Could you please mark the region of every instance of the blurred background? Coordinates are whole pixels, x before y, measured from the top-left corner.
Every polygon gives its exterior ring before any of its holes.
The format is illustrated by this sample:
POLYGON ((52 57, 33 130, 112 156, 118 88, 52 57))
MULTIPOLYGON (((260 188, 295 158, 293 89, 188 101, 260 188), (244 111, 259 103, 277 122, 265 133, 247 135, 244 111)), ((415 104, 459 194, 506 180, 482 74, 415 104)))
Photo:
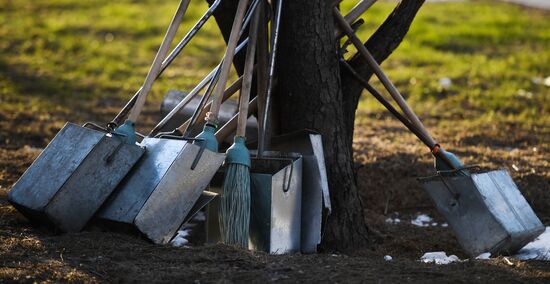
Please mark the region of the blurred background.
MULTIPOLYGON (((507 169, 543 223, 550 224, 550 88, 550 2, 546 0, 461 0, 426 1, 420 10, 403 42, 382 66, 439 141, 469 164, 476 163, 483 167, 507 169)), ((44 236, 29 230, 27 224, 6 201, 6 192, 66 122, 82 123, 89 120, 104 124, 111 120, 142 83, 179 0, 0 0, 0 235, 7 236, 0 252, 12 255, 14 260, 26 260, 30 250, 38 256, 45 247, 38 239, 44 236), (31 241, 25 242, 14 236, 24 235, 31 241)), ((393 238, 377 248, 377 254, 395 253, 412 257, 411 265, 416 265, 419 252, 432 250, 461 251, 448 227, 431 227, 419 230, 413 227, 387 225, 387 218, 413 219, 421 213, 427 213, 438 222, 443 221, 415 178, 433 174, 432 159, 426 148, 366 92, 359 105, 355 127, 354 151, 359 187, 369 222, 374 228, 393 238)), ((148 100, 141 130, 146 130, 158 121, 161 101, 169 90, 189 91, 217 64, 223 55, 225 44, 214 21, 209 21, 155 84, 148 100)), ((94 251, 97 238, 105 238, 104 242, 113 241, 113 248, 128 244, 128 251, 142 249, 143 243, 128 237, 118 243, 107 235, 89 237, 85 233, 82 239, 68 235, 45 243, 51 253, 58 242, 63 246, 75 245, 77 253, 88 248, 94 251)), ((357 33, 365 41, 393 10, 397 1, 378 1, 363 17, 366 22, 357 33)), ((192 1, 176 38, 181 38, 207 8, 206 1, 192 1)), ((356 1, 344 0, 341 7, 344 12, 352 8, 356 1)), ((456 278, 464 277, 464 271, 457 265, 456 278)), ((372 83, 381 91, 381 85, 373 78, 372 83)), ((530 269, 526 264, 513 269, 530 269)), ((106 249, 97 253, 111 253, 106 249)), ((349 54, 356 52, 350 47, 349 54)))

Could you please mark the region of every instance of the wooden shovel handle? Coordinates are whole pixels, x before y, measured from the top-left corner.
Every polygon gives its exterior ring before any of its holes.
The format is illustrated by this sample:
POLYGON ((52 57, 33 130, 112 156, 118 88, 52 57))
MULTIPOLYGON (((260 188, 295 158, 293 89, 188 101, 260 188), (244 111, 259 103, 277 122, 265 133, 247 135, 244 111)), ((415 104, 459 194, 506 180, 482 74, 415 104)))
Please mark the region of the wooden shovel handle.
POLYGON ((240 0, 236 12, 226 50, 221 68, 220 78, 213 93, 213 102, 210 111, 207 115, 207 121, 214 124, 218 124, 218 116, 221 105, 226 83, 227 83, 236 48, 240 35, 240 31, 243 23, 242 23, 249 0, 240 0))
POLYGON ((254 12, 249 34, 250 41, 247 50, 245 61, 243 80, 242 86, 239 99, 239 112, 237 129, 236 134, 238 136, 245 137, 246 133, 246 123, 248 116, 248 104, 250 99, 250 95, 252 87, 252 83, 254 72, 254 66, 256 51, 257 38, 258 34, 257 34, 259 22, 260 11, 258 9, 254 12))
MULTIPOLYGON (((222 103, 224 102, 237 92, 239 89, 240 91, 243 81, 243 76, 241 76, 241 77, 228 87, 223 94, 222 103)), ((190 125, 191 121, 191 118, 188 118, 183 124, 178 127, 178 129, 181 133, 185 133, 189 127, 191 127, 195 125, 190 125)), ((211 107, 212 101, 210 101, 204 106, 199 114, 199 118, 196 122, 200 121, 200 118, 204 117, 211 107)))
MULTIPOLYGON (((237 113, 224 125, 215 133, 215 135, 218 141, 222 141, 235 131, 237 127, 239 113, 237 113)), ((248 107, 248 113, 247 117, 257 112, 257 97, 255 97, 249 102, 248 107)))
POLYGON ((346 35, 347 35, 359 52, 367 62, 367 63, 399 106, 412 123, 418 128, 429 141, 429 143, 433 145, 437 144, 430 134, 428 132, 422 123, 390 80, 384 73, 374 58, 355 34, 352 28, 341 14, 339 10, 335 7, 333 11, 336 20, 343 30, 346 35))
POLYGON ((387 110, 405 125, 407 129, 413 133, 420 140, 428 147, 433 155, 441 159, 451 168, 456 168, 444 153, 444 150, 440 149, 436 149, 436 145, 430 143, 429 139, 428 139, 413 124, 392 105, 389 101, 384 98, 384 96, 368 83, 368 81, 363 78, 342 58, 342 64, 371 95, 375 97, 387 110))
POLYGON ((261 13, 260 18, 260 22, 258 28, 257 51, 257 88, 258 108, 257 112, 258 124, 258 140, 263 140, 264 133, 262 130, 264 109, 265 105, 265 100, 268 84, 268 70, 269 66, 268 61, 269 55, 268 32, 268 28, 267 4, 267 0, 262 0, 259 7, 261 13))
POLYGON ((135 104, 128 117, 130 121, 136 122, 138 117, 142 110, 147 96, 152 87, 152 85, 158 74, 162 65, 162 63, 167 54, 187 8, 189 4, 190 0, 182 0, 172 20, 164 38, 150 68, 135 104))
MULTIPOLYGON (((366 11, 377 1, 375 0, 361 0, 360 2, 356 4, 344 18, 348 24, 352 24, 354 22, 366 11)), ((340 38, 342 34, 342 30, 336 26, 335 31, 335 36, 336 38, 340 38)))

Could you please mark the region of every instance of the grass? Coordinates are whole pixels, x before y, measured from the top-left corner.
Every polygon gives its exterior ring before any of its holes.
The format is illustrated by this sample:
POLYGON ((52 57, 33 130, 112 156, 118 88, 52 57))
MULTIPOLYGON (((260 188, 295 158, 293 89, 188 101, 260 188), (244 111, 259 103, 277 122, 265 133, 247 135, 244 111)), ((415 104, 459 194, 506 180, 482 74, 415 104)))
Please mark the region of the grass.
MULTIPOLYGON (((492 1, 465 1, 446 3, 427 3, 420 11, 405 40, 392 56, 383 65, 390 76, 415 109, 421 113, 447 117, 467 117, 471 120, 492 121, 519 121, 527 123, 549 123, 548 114, 550 110, 550 88, 532 81, 550 76, 550 28, 549 13, 527 9, 518 6, 492 1), (449 78, 454 83, 448 88, 442 88, 439 83, 439 78, 449 78)), ((368 21, 358 34, 363 38, 367 38, 392 10, 394 4, 386 2, 374 5, 367 15, 368 21)), ((368 96, 363 97, 360 108, 372 111, 381 110, 379 104, 368 96)))
MULTIPOLYGON (((470 121, 514 121, 529 124, 547 124, 550 120, 550 88, 533 82, 533 78, 544 78, 550 75, 550 14, 493 1, 466 1, 450 3, 425 3, 404 42, 383 66, 401 91, 421 114, 452 118, 466 118, 470 121), (453 84, 446 90, 437 82, 443 77, 451 78, 453 84)), ((178 1, 139 1, 123 0, 114 2, 102 0, 75 1, 71 0, 42 1, 20 0, 16 1, 0 0, 2 8, 0 15, 0 83, 0 112, 15 113, 27 111, 44 114, 52 111, 69 112, 73 102, 108 99, 128 99, 142 82, 178 1)), ((151 100, 159 101, 169 88, 190 90, 221 58, 224 46, 214 21, 208 23, 199 35, 167 71, 154 88, 151 100)), ((379 2, 364 16, 367 22, 358 34, 365 40, 393 9, 395 2, 379 2)), ((204 1, 193 1, 179 34, 180 39, 207 7, 204 1)), ((384 110, 366 94, 360 102, 360 110, 377 113, 384 110)), ((344 9, 350 9, 354 1, 344 1, 344 9)))

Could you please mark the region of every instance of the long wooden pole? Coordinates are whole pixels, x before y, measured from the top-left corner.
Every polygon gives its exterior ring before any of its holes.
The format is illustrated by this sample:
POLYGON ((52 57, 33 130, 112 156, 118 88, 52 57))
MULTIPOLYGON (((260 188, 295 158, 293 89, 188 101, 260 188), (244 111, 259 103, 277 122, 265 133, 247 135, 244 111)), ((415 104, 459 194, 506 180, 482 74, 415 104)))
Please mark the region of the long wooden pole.
POLYGON ((240 0, 237 9, 231 32, 223 62, 221 68, 220 78, 213 94, 213 102, 210 111, 207 115, 207 122, 216 125, 219 123, 218 116, 222 101, 223 94, 229 75, 235 53, 235 49, 239 40, 241 27, 245 12, 249 2, 249 0, 240 0))
POLYGON ((350 25, 345 19, 337 8, 335 7, 333 11, 336 20, 342 28, 344 32, 350 39, 359 52, 367 62, 367 63, 374 73, 379 79, 395 101, 409 119, 421 132, 428 140, 430 144, 435 145, 437 144, 433 138, 428 132, 422 123, 411 108, 409 106, 406 101, 391 81, 384 73, 379 65, 374 58, 356 35, 350 25))
POLYGON ((162 66, 162 63, 168 52, 171 44, 173 40, 189 4, 190 0, 182 0, 172 20, 164 38, 151 66, 147 75, 141 91, 127 119, 135 123, 142 110, 148 94, 152 87, 154 81, 162 66))

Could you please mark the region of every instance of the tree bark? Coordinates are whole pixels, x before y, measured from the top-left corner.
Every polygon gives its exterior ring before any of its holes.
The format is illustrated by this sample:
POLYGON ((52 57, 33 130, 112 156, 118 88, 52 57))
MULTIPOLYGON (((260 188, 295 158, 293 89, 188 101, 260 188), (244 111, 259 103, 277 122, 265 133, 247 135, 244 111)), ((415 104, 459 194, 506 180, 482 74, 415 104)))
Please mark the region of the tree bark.
MULTIPOLYGON (((334 23, 332 14, 333 0, 303 1, 284 0, 283 6, 278 59, 276 65, 278 83, 274 98, 273 110, 278 113, 277 129, 284 133, 306 128, 315 130, 322 134, 333 211, 328 220, 323 240, 324 250, 336 250, 346 252, 370 245, 369 233, 364 214, 364 207, 359 196, 352 152, 352 147, 355 113, 362 90, 361 86, 344 70, 340 70, 337 56, 338 42, 334 37, 334 23)), ((387 58, 403 39, 423 0, 403 0, 387 19, 366 43, 367 47, 379 62, 387 58)), ((227 38, 238 0, 223 0, 223 6, 215 15, 223 35, 227 38)), ((366 78, 370 77, 371 73, 361 58, 355 56, 350 59, 350 63, 366 78)), ((238 70, 241 63, 238 58, 235 63, 238 70)))
POLYGON ((334 38, 334 24, 331 6, 331 1, 285 1, 281 23, 279 64, 277 68, 278 84, 275 99, 281 119, 279 123, 282 132, 290 132, 305 128, 315 130, 322 134, 333 211, 328 221, 323 241, 324 249, 346 251, 354 248, 367 246, 369 241, 363 208, 358 192, 352 154, 352 140, 348 138, 353 131, 353 126, 346 123, 344 109, 344 96, 342 92, 336 42, 334 38))

